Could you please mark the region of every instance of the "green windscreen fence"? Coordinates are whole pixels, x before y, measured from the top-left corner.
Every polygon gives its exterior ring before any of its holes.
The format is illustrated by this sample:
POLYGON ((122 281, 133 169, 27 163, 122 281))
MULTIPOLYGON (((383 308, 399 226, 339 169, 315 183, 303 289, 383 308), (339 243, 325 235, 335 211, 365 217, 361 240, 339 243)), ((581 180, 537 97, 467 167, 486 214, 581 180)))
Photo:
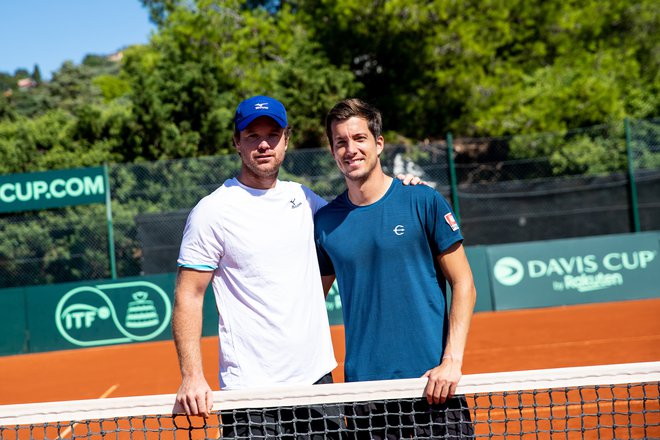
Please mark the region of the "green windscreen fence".
MULTIPOLYGON (((7 315, 0 325, 4 336, 0 345, 0 354, 27 352, 37 352, 171 339, 171 318, 175 273, 154 276, 126 278, 117 280, 95 280, 84 282, 48 285, 18 289, 6 289, 0 292, 0 313, 7 315)), ((217 334, 217 315, 210 287, 205 297, 203 335, 217 334)))
MULTIPOLYGON (((477 292, 475 312, 556 306, 660 297, 660 233, 649 232, 505 245, 481 246, 466 246, 466 252, 472 271, 477 292)), ((176 273, 115 279, 107 279, 0 290, 0 355, 100 346, 171 339, 171 317, 176 273)), ((217 310, 211 285, 205 293, 203 336, 217 336, 217 310)), ((330 325, 343 325, 340 295, 335 285, 325 299, 330 325)))
POLYGON ((659 233, 628 234, 505 245, 488 246, 487 251, 491 272, 491 283, 495 310, 529 308, 660 297, 659 233))

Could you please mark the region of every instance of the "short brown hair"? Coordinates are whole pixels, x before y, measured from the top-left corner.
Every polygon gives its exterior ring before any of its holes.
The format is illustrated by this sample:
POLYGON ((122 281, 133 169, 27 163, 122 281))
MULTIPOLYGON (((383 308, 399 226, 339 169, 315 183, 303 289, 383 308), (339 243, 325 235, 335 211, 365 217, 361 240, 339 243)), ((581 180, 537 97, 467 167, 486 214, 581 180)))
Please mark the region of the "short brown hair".
POLYGON ((325 120, 326 132, 331 148, 333 147, 332 132, 332 124, 336 121, 344 121, 354 117, 358 117, 366 120, 370 131, 375 139, 382 135, 382 117, 380 111, 373 106, 357 98, 351 98, 340 101, 332 108, 327 115, 325 120))

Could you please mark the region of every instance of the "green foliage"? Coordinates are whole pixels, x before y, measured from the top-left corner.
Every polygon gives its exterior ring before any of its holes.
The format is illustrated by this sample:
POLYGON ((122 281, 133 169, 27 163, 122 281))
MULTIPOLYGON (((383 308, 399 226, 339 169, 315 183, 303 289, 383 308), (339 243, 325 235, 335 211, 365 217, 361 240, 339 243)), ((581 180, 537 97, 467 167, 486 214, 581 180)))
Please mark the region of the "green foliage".
MULTIPOLYGON (((464 137, 502 136, 502 151, 513 159, 548 158, 544 165, 557 175, 619 171, 626 163, 622 118, 647 119, 660 113, 660 14, 654 0, 503 2, 496 0, 471 1, 347 0, 141 0, 159 28, 147 45, 127 47, 120 63, 102 55, 88 55, 79 65, 66 61, 49 81, 43 81, 38 67, 0 74, 0 174, 125 162, 141 164, 113 169, 113 203, 120 274, 139 274, 139 246, 134 218, 141 213, 174 210, 189 206, 239 169, 232 145, 233 115, 237 102, 253 94, 271 94, 285 103, 293 130, 290 149, 325 146, 324 116, 337 100, 353 96, 365 98, 383 111, 387 142, 405 142, 401 156, 423 165, 432 164, 441 148, 414 147, 423 140, 432 145, 451 131, 456 139, 464 137), (173 162, 166 159, 208 157, 215 158, 173 162), (31 78, 36 82, 20 88, 17 81, 31 78), (605 123, 589 131, 575 129, 605 123), (144 161, 162 160, 149 167, 144 161)), ((107 275, 101 206, 69 208, 25 217, 26 221, 0 222, 0 278, 18 271, 42 283, 107 275), (15 266, 14 258, 29 260, 29 270, 15 266)), ((343 184, 331 155, 301 154, 287 157, 280 178, 301 181, 325 197, 332 197, 343 184)), ((636 167, 659 167, 657 121, 635 124, 633 143, 636 167)))
POLYGON ((338 99, 358 89, 352 74, 337 68, 328 62, 317 44, 310 40, 306 31, 287 7, 272 16, 265 8, 245 9, 240 1, 217 2, 208 0, 199 0, 193 4, 169 2, 160 5, 167 13, 158 20, 160 28, 149 47, 127 51, 123 74, 131 86, 130 97, 138 142, 133 148, 135 156, 128 159, 162 159, 232 152, 233 114, 238 101, 253 94, 273 94, 286 103, 294 129, 292 146, 318 146, 323 140, 322 120, 328 108, 338 99))
POLYGON ((69 112, 73 112, 78 107, 83 105, 101 103, 101 94, 99 89, 95 87, 92 81, 94 74, 94 70, 84 65, 75 66, 72 62, 66 61, 59 70, 54 73, 51 81, 48 85, 49 93, 56 102, 58 107, 69 112))
POLYGON ((52 111, 34 119, 29 119, 22 117, 15 122, 0 122, 0 171, 5 173, 30 171, 40 169, 40 162, 45 157, 40 151, 62 151, 70 147, 62 142, 66 140, 67 129, 73 122, 73 118, 64 111, 52 111))
POLYGON ((107 258, 104 254, 107 250, 107 238, 105 238, 104 206, 99 205, 73 207, 27 214, 16 217, 10 222, 5 221, 0 224, 0 233, 4 239, 0 243, 0 286, 43 284, 76 280, 102 278, 108 276, 107 258))
POLYGON ((574 174, 603 174, 607 172, 621 171, 625 169, 624 145, 619 139, 603 138, 593 139, 585 133, 569 139, 564 143, 557 146, 557 150, 549 157, 555 175, 574 174))
POLYGON ((16 86, 16 79, 14 76, 4 72, 0 72, 0 91, 5 92, 9 91, 15 88, 16 86))
POLYGON ((624 115, 642 118, 657 114, 660 64, 660 15, 654 1, 619 0, 611 2, 566 2, 558 0, 539 2, 485 0, 481 2, 436 0, 429 2, 350 0, 330 2, 319 0, 300 0, 297 6, 309 16, 308 26, 325 49, 332 63, 350 68, 364 86, 362 95, 384 110, 386 126, 414 139, 441 138, 448 130, 459 136, 503 135, 573 128, 620 119, 624 115))
MULTIPOLYGON (((126 162, 232 153, 232 115, 238 101, 255 93, 273 94, 287 105, 293 129, 292 147, 324 146, 323 121, 326 111, 338 100, 350 96, 362 96, 383 110, 385 127, 399 139, 443 139, 448 130, 456 136, 496 136, 556 131, 619 121, 625 116, 644 118, 660 113, 660 18, 654 1, 619 0, 604 3, 593 0, 579 3, 556 0, 537 2, 487 0, 483 2, 434 0, 429 2, 352 0, 298 0, 293 2, 241 0, 142 0, 159 28, 148 45, 126 48, 121 64, 101 55, 88 55, 80 65, 65 62, 48 83, 40 83, 38 65, 31 75, 25 68, 10 75, 0 73, 0 86, 6 91, 0 99, 0 122, 22 124, 19 117, 40 118, 52 111, 63 111, 74 119, 92 110, 106 117, 104 126, 84 121, 65 131, 82 144, 110 151, 98 156, 126 162), (16 81, 32 76, 38 85, 19 91, 16 81)), ((22 132, 5 128, 5 133, 22 132)), ((51 154, 48 148, 38 154, 51 154)))
POLYGON ((622 123, 597 126, 587 129, 570 130, 552 133, 514 136, 508 143, 509 149, 510 158, 548 158, 553 175, 563 175, 586 174, 592 175, 625 171, 627 162, 625 142, 622 123))
POLYGON ((639 170, 642 169, 648 169, 653 170, 660 169, 660 118, 655 119, 631 121, 630 124, 631 137, 630 141, 634 168, 639 170))
POLYGON ((2 121, 11 121, 15 120, 17 116, 16 111, 14 107, 10 102, 8 98, 12 92, 9 90, 4 93, 0 95, 0 124, 2 124, 2 121))
POLYGON ((101 75, 92 79, 92 83, 101 91, 105 103, 108 103, 116 99, 127 95, 130 90, 130 84, 125 79, 112 75, 101 75))
POLYGON ((113 117, 111 111, 102 111, 93 107, 80 107, 74 116, 61 110, 53 110, 33 119, 21 117, 14 121, 0 121, 0 173, 10 173, 97 165, 119 158, 112 150, 117 146, 104 135, 112 131, 113 117))
POLYGON ((141 3, 149 10, 150 14, 150 18, 153 23, 160 26, 164 23, 169 13, 176 8, 176 6, 185 3, 181 0, 141 0, 141 3))
POLYGON ((34 69, 32 75, 32 77, 36 82, 38 84, 42 83, 42 78, 39 66, 35 64, 34 69))
MULTIPOLYGON (((360 85, 354 81, 354 77, 350 72, 338 70, 329 63, 325 57, 319 55, 319 50, 316 44, 307 43, 292 45, 286 54, 285 60, 275 74, 274 94, 286 103, 290 124, 294 129, 291 143, 298 148, 326 146, 327 142, 325 132, 325 117, 329 109, 338 101, 348 96, 352 96, 358 92, 360 85)), ((302 33, 294 37, 294 41, 307 41, 307 36, 302 33)))

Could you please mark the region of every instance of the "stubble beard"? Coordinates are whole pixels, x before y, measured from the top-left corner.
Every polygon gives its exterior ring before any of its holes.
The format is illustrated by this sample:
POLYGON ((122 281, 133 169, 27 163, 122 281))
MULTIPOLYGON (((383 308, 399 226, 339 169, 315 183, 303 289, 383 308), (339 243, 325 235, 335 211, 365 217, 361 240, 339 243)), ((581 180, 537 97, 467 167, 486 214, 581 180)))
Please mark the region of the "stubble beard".
POLYGON ((247 172, 257 178, 277 178, 282 161, 280 161, 272 165, 264 166, 260 166, 254 162, 248 163, 244 162, 244 167, 247 172))

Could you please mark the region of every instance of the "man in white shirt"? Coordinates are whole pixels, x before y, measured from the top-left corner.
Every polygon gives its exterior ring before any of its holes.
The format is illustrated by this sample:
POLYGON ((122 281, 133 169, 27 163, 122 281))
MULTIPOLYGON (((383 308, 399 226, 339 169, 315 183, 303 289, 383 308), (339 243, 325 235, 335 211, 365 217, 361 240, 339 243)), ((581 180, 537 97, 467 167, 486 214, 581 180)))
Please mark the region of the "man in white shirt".
MULTIPOLYGON (((278 385, 332 383, 331 371, 336 367, 314 242, 313 214, 327 202, 299 183, 277 180, 278 172, 288 146, 290 130, 284 106, 278 100, 265 96, 255 96, 240 103, 235 114, 234 144, 243 163, 238 176, 227 180, 214 192, 201 200, 189 215, 180 250, 172 326, 182 377, 176 400, 187 414, 208 416, 212 408, 212 392, 203 374, 200 345, 203 297, 208 284, 212 283, 219 315, 220 388, 229 390, 278 385)), ((265 422, 250 414, 223 414, 223 425, 234 422, 245 427, 243 432, 240 428, 224 427, 224 437, 249 435, 259 437, 319 429, 307 423, 297 427, 292 420, 302 418, 297 414, 283 415, 273 411, 265 416, 268 425, 257 432, 247 422, 265 422)), ((321 424, 333 422, 327 418, 318 417, 321 424)))

